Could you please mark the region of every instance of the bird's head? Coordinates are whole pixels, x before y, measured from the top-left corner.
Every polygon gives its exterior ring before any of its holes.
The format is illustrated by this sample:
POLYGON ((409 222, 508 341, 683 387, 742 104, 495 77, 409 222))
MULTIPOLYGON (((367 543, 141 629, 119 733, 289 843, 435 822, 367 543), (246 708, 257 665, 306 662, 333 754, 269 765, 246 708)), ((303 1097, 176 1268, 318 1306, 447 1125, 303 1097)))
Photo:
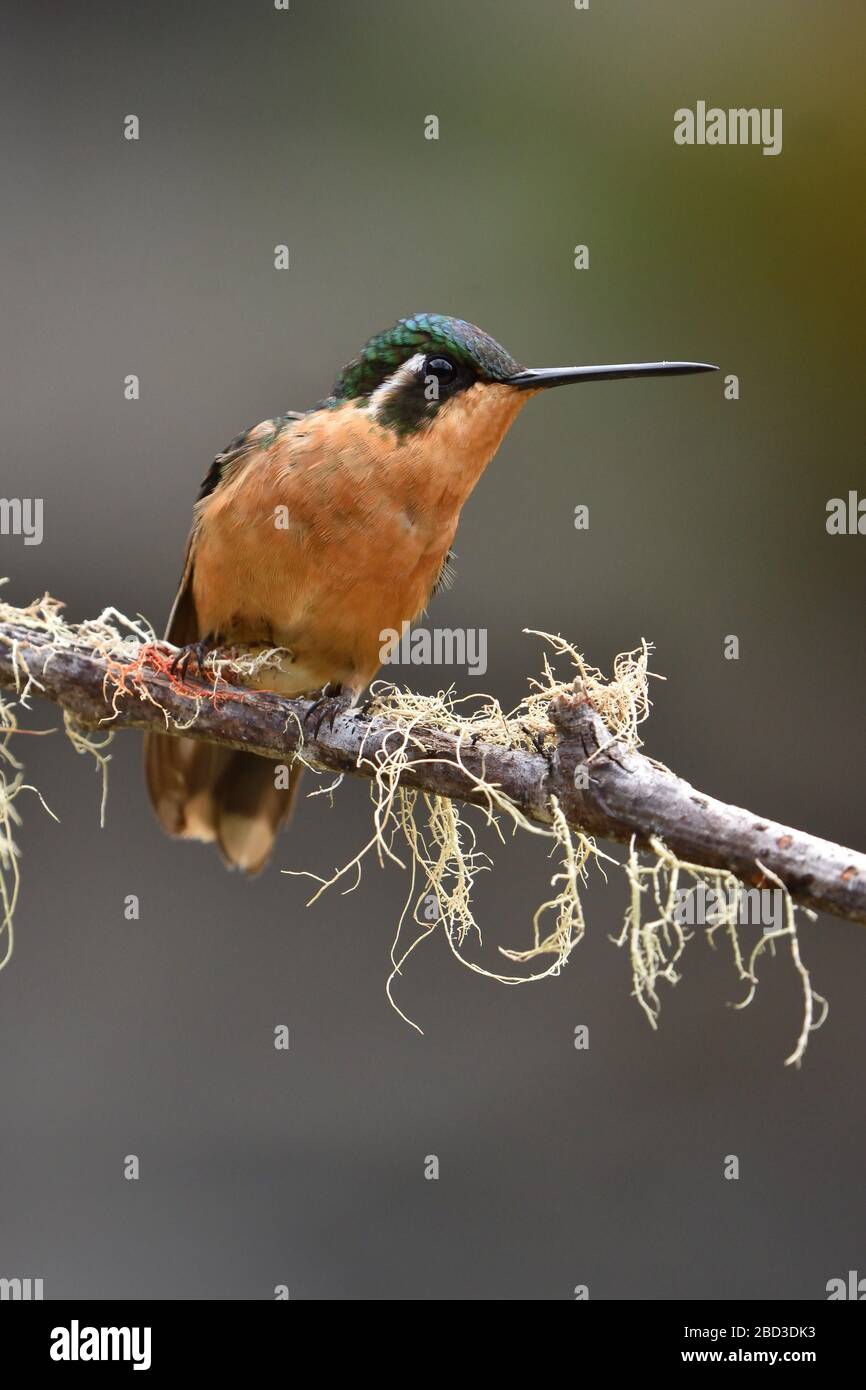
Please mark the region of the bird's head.
POLYGON ((332 392, 335 405, 352 403, 367 412, 380 426, 407 441, 421 434, 446 437, 460 446, 492 454, 514 418, 530 396, 554 386, 614 378, 684 374, 716 369, 708 364, 688 362, 660 362, 588 367, 525 368, 484 331, 462 320, 437 314, 417 314, 374 336, 342 371, 332 392))

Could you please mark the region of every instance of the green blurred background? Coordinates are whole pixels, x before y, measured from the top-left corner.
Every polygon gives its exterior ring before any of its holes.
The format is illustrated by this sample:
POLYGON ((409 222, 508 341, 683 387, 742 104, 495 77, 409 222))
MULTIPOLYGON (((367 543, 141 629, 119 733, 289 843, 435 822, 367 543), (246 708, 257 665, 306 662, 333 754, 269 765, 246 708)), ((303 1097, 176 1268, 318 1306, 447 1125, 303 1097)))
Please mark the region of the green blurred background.
MULTIPOLYGON (((851 3, 600 3, 578 13, 569 0, 382 0, 134 5, 109 3, 4 6, 0 347, 3 495, 45 498, 45 543, 0 538, 6 598, 22 603, 49 589, 77 620, 110 605, 163 623, 179 572, 193 497, 213 455, 245 424, 322 398, 340 366, 372 332, 415 310, 474 320, 530 365, 694 356, 740 377, 740 400, 724 400, 722 377, 604 384, 531 402, 466 508, 457 540, 457 584, 432 607, 430 623, 488 628, 486 677, 412 668, 417 688, 485 688, 514 703, 540 658, 524 626, 563 632, 601 667, 646 636, 660 673, 646 748, 706 791, 863 849, 864 538, 826 535, 826 500, 866 486, 863 462, 863 12, 851 3), (783 151, 675 146, 672 113, 696 104, 784 108, 783 151), (141 401, 123 400, 127 372, 141 376, 141 401), (273 270, 275 244, 289 244, 291 270, 273 270), (141 117, 140 141, 122 139, 126 114, 141 117), (740 661, 722 659, 725 635, 740 636, 740 661), (573 530, 576 504, 590 506, 590 531, 573 530), (573 269, 575 244, 590 246, 590 269, 573 269), (426 115, 440 117, 440 140, 424 140, 426 115)), ((25 742, 27 773, 62 819, 55 825, 31 799, 20 837, 24 880, 14 961, 0 978, 0 1276, 44 1277, 46 1296, 268 1298, 281 1283, 297 1298, 567 1299, 583 1283, 593 1298, 822 1298, 827 1280, 864 1266, 863 928, 823 918, 802 928, 804 955, 832 1010, 798 1074, 781 1066, 801 1025, 798 983, 784 952, 764 965, 757 1001, 743 1014, 729 956, 694 940, 654 1035, 631 997, 626 958, 608 942, 622 920, 624 884, 593 882, 587 938, 559 979, 510 991, 459 968, 439 938, 413 958, 397 998, 426 1033, 411 1033, 384 1001, 390 939, 406 887, 398 871, 369 870, 358 892, 304 909, 305 885, 281 868, 328 872, 364 843, 370 811, 362 783, 303 804, 266 875, 250 883, 225 873, 213 851, 164 840, 146 805, 137 734, 115 741, 106 830, 98 830, 99 782, 59 736, 25 742), (142 1181, 123 1181, 123 1157, 140 1155, 142 1181), (126 894, 141 896, 141 922, 123 920, 126 894), (278 1023, 292 1028, 288 1055, 271 1046, 278 1023), (741 1180, 723 1180, 724 1155, 740 1156, 741 1180), (441 1180, 424 1181, 424 1156, 439 1155, 441 1180), (572 1047, 577 1024, 590 1026, 589 1052, 572 1047)), ((537 843, 515 841, 479 888, 484 963, 525 940, 552 871, 537 843)), ((56 710, 39 707, 33 725, 57 725, 56 710)))

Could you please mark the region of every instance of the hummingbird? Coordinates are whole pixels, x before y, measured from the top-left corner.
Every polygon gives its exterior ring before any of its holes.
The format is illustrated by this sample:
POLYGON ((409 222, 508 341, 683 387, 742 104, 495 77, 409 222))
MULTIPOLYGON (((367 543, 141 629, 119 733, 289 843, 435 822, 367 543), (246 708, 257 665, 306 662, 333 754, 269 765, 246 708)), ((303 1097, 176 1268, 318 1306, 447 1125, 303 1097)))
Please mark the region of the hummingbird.
MULTIPOLYGON (((224 647, 283 649, 280 669, 263 670, 255 684, 288 696, 317 696, 329 718, 355 705, 381 665, 382 635, 414 620, 450 576, 451 548, 462 508, 522 407, 536 394, 561 385, 622 378, 677 375, 716 370, 711 364, 679 361, 526 369, 487 333, 462 319, 421 312, 373 336, 340 373, 330 396, 305 412, 287 412, 241 432, 214 460, 197 496, 180 585, 168 621, 166 640, 180 649, 176 661, 184 675, 190 662, 202 670, 209 650, 224 647)), ((150 733, 145 740, 146 785, 159 822, 170 835, 216 843, 227 865, 254 874, 263 868, 297 793, 301 767, 296 761, 284 787, 270 758, 179 737, 150 733)))

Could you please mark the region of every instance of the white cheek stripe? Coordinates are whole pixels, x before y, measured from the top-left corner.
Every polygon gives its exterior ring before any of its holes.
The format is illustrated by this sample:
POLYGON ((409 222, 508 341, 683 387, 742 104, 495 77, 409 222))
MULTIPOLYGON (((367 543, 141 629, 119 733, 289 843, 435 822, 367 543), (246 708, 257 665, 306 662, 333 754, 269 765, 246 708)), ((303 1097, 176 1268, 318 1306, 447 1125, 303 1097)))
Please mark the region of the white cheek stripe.
POLYGON ((413 380, 421 377, 426 355, 419 353, 406 361, 382 383, 375 390, 370 397, 367 409, 369 414, 378 420, 380 414, 392 397, 413 380))

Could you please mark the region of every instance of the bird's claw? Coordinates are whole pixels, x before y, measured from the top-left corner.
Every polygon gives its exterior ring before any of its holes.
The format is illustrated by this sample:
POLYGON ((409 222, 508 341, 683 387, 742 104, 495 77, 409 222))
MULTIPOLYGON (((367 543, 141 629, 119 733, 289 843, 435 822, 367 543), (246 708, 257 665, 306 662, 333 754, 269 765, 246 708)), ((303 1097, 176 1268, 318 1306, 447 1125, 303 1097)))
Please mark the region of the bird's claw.
POLYGON ((324 724, 332 732, 336 718, 352 706, 355 698, 349 693, 338 689, 332 694, 323 693, 311 706, 303 720, 303 727, 311 730, 313 739, 317 739, 324 724))
POLYGON ((208 636, 179 649, 173 660, 169 664, 169 671, 174 676, 178 676, 182 681, 186 680, 190 664, 194 662, 201 678, 204 674, 205 663, 212 646, 212 638, 208 636))

